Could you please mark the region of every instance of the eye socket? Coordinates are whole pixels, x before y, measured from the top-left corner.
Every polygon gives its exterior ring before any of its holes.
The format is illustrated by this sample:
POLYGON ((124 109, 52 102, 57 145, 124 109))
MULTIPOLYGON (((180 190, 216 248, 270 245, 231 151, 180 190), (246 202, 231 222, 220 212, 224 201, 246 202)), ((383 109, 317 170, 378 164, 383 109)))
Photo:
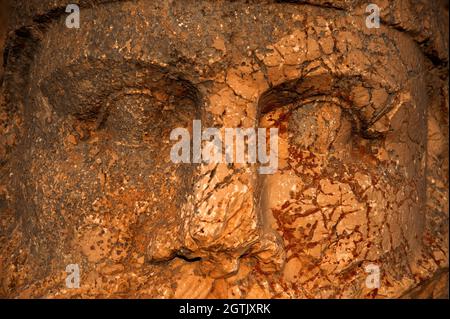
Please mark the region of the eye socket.
POLYGON ((288 122, 288 135, 290 141, 290 145, 316 152, 317 153, 326 153, 336 137, 341 124, 342 111, 340 107, 332 103, 314 102, 304 105, 294 110, 289 117, 288 122))
POLYGON ((156 89, 152 90, 132 89, 127 89, 110 98, 106 106, 106 113, 103 127, 118 138, 116 139, 138 142, 143 140, 148 142, 152 140, 160 140, 165 136, 169 136, 171 130, 176 127, 186 127, 192 119, 196 111, 196 103, 184 95, 169 95, 166 90, 156 89))
MULTIPOLYGON (((316 152, 322 153, 326 152, 337 136, 346 112, 340 105, 329 99, 324 99, 318 98, 317 100, 309 99, 306 101, 300 101, 277 108, 264 115, 261 122, 263 126, 272 127, 278 127, 281 135, 289 140, 290 145, 300 148, 316 152)), ((345 120, 348 121, 348 116, 345 116, 345 120)))
POLYGON ((118 135, 128 139, 135 139, 141 136, 148 126, 156 122, 157 124, 162 117, 162 109, 157 101, 152 96, 141 94, 125 94, 118 97, 107 103, 107 119, 105 119, 105 127, 109 130, 118 133, 118 135))
MULTIPOLYGON (((103 119, 108 110, 106 103, 112 104, 116 99, 126 95, 142 95, 134 102, 141 104, 138 100, 148 96, 152 101, 147 101, 143 104, 157 105, 157 101, 164 101, 163 109, 168 110, 176 105, 182 108, 184 103, 189 109, 194 105, 198 105, 200 94, 195 86, 174 71, 157 65, 148 64, 138 61, 129 61, 101 60, 89 58, 56 70, 48 77, 38 84, 43 95, 57 115, 61 117, 73 116, 81 120, 103 119)), ((140 110, 136 108, 132 111, 140 115, 140 110)), ((199 113, 198 106, 193 112, 199 113)))
POLYGON ((387 129, 390 120, 385 117, 386 113, 395 108, 398 103, 397 98, 398 94, 392 91, 390 88, 381 86, 379 83, 372 83, 370 79, 365 80, 360 76, 338 76, 326 73, 300 78, 285 82, 271 88, 262 94, 258 103, 258 109, 260 113, 260 117, 264 117, 266 114, 273 113, 275 109, 284 109, 286 105, 290 105, 289 110, 284 112, 286 117, 297 108, 314 102, 333 103, 341 107, 351 120, 353 133, 364 139, 371 140, 379 140, 383 138, 387 129), (381 128, 378 121, 384 118, 384 122, 381 128))
POLYGON ((273 108, 261 117, 260 124, 265 127, 277 127, 279 131, 279 166, 281 170, 286 169, 292 170, 299 174, 313 176, 319 173, 326 165, 330 155, 349 154, 356 135, 354 134, 357 127, 358 118, 353 118, 345 101, 341 101, 339 98, 319 95, 301 100, 297 100, 280 107, 273 108))

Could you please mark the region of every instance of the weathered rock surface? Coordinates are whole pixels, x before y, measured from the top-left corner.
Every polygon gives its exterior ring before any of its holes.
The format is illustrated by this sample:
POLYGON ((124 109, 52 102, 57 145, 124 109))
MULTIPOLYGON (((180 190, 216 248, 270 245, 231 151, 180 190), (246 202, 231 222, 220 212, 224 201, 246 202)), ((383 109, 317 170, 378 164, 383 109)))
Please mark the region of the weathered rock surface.
POLYGON ((26 1, 13 3, 5 52, 5 65, 0 103, 0 297, 89 298, 108 297, 149 298, 448 298, 448 29, 448 5, 439 1, 380 1, 381 28, 366 28, 366 1, 166 1, 71 1, 81 6, 81 28, 67 29, 64 0, 26 1), (174 164, 170 158, 170 132, 179 126, 192 130, 193 119, 201 119, 203 127, 232 128, 279 128, 278 171, 271 175, 258 174, 258 164, 174 164), (66 288, 66 268, 68 264, 80 265, 80 288, 66 288), (380 268, 380 288, 366 285, 369 264, 380 268))

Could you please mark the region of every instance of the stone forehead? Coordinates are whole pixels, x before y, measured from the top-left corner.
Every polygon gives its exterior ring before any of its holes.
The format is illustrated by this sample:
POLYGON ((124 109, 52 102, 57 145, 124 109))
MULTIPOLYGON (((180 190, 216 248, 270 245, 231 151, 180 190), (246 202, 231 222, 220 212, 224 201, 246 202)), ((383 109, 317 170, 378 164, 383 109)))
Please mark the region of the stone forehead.
MULTIPOLYGON (((448 0, 429 1, 425 0, 407 0, 405 1, 379 1, 381 12, 381 20, 384 25, 406 33, 416 41, 424 52, 434 63, 448 65, 448 0)), ((23 0, 11 1, 10 30, 15 30, 37 24, 46 23, 64 14, 68 2, 64 0, 41 0, 37 1, 23 0)), ((298 6, 299 12, 303 11, 305 5, 328 10, 335 10, 350 15, 357 16, 366 14, 365 9, 368 1, 358 0, 336 0, 332 1, 326 0, 242 0, 243 5, 257 4, 260 6, 276 4, 282 12, 284 6, 298 6)), ((78 5, 82 8, 93 8, 110 4, 132 2, 128 0, 74 0, 69 3, 78 5)), ((232 3, 238 3, 241 1, 217 1, 197 0, 196 4, 208 4, 212 6, 225 6, 232 3)), ((178 0, 167 1, 161 0, 140 0, 139 3, 151 5, 160 4, 166 6, 176 4, 178 0)), ((191 6, 182 2, 187 7, 191 6)))
MULTIPOLYGON (((65 12, 65 9, 69 2, 64 0, 42 0, 38 1, 22 0, 17 0, 11 3, 12 15, 11 13, 12 24, 16 27, 28 25, 34 22, 44 21, 48 18, 56 16, 65 12)), ((395 23, 401 23, 416 13, 420 12, 422 17, 421 21, 415 21, 416 29, 411 31, 418 31, 423 25, 427 17, 435 14, 444 7, 447 1, 443 0, 434 1, 430 2, 425 0, 408 0, 404 1, 388 1, 392 3, 386 4, 387 1, 380 1, 379 5, 382 10, 382 16, 388 17, 393 21, 383 21, 389 25, 395 23), (398 11, 403 11, 407 16, 397 16, 399 21, 394 21, 398 11)), ((222 1, 208 0, 195 0, 191 4, 209 4, 212 6, 223 6, 232 3, 237 3, 242 2, 243 5, 253 5, 251 4, 264 5, 277 4, 282 6, 295 5, 299 5, 299 12, 302 5, 307 5, 327 9, 333 9, 346 12, 350 14, 361 14, 361 8, 365 9, 368 2, 364 0, 268 0, 226 0, 222 1)), ((69 4, 76 4, 81 8, 92 8, 113 3, 117 3, 136 2, 128 0, 72 0, 69 4)), ((181 0, 138 0, 139 3, 151 5, 158 4, 173 5, 181 0)), ((188 7, 190 5, 182 1, 180 1, 188 7)))

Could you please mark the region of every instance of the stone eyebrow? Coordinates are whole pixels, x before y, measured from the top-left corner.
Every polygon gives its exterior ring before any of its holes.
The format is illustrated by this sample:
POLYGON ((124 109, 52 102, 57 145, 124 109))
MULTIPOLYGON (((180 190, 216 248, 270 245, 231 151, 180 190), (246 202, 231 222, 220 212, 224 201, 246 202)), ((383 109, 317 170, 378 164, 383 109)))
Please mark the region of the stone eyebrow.
POLYGON ((287 104, 292 103, 299 99, 313 99, 322 96, 328 96, 342 99, 348 106, 351 104, 350 91, 352 87, 365 82, 364 78, 356 76, 345 76, 329 73, 313 76, 304 76, 291 80, 289 80, 270 88, 261 95, 258 101, 258 109, 261 114, 265 114, 278 107, 281 107, 287 104))
POLYGON ((84 114, 88 116, 97 113, 102 107, 103 101, 111 99, 120 94, 126 95, 135 94, 152 95, 154 90, 170 87, 170 96, 192 100, 198 106, 201 98, 197 87, 189 81, 183 78, 181 74, 177 74, 162 66, 134 61, 128 61, 105 59, 90 58, 78 61, 70 65, 57 69, 43 79, 39 86, 41 92, 60 113, 84 114), (61 94, 53 94, 57 91, 61 94))

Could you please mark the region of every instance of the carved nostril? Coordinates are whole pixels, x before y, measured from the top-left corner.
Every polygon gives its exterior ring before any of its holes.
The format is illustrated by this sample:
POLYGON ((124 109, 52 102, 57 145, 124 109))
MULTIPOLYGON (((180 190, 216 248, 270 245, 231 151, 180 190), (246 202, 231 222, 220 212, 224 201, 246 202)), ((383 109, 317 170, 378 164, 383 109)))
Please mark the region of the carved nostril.
POLYGON ((171 247, 168 247, 159 242, 151 241, 153 242, 150 242, 147 248, 147 256, 149 261, 152 262, 156 262, 165 261, 171 259, 172 259, 175 254, 176 253, 169 248, 171 247))
POLYGON ((260 270, 265 273, 274 273, 282 270, 284 266, 286 256, 281 237, 274 231, 270 231, 262 234, 259 238, 249 245, 245 253, 241 250, 237 250, 228 252, 222 252, 210 253, 206 258, 198 258, 195 260, 201 260, 201 269, 203 273, 212 278, 216 279, 230 277, 238 273, 240 264, 242 258, 253 257, 257 259, 260 270))
POLYGON ((283 269, 285 262, 286 255, 282 239, 276 232, 271 230, 263 234, 260 239, 252 248, 250 254, 254 256, 258 259, 259 263, 259 267, 263 272, 270 273, 280 271, 283 269))
POLYGON ((224 278, 229 277, 234 275, 238 272, 239 268, 240 261, 239 256, 235 255, 225 254, 219 254, 210 258, 210 259, 204 261, 201 266, 203 272, 212 278, 218 279, 219 278, 224 278))
POLYGON ((146 253, 148 262, 157 262, 166 261, 172 259, 177 256, 179 244, 177 244, 177 240, 173 238, 169 238, 161 236, 154 235, 150 241, 147 247, 147 251, 146 253))

